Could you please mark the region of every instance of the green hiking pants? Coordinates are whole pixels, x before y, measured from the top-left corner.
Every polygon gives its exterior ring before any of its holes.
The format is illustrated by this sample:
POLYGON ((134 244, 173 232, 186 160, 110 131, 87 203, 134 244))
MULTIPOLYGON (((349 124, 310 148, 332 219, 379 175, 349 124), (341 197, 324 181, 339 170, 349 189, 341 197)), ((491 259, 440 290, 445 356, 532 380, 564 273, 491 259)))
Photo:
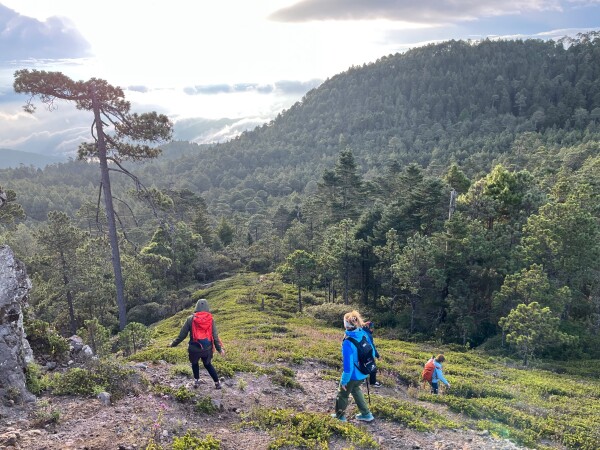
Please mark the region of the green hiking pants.
POLYGON ((350 380, 346 386, 346 391, 339 385, 336 400, 335 409, 336 417, 340 418, 345 415, 345 411, 348 405, 349 397, 351 394, 361 414, 366 415, 370 413, 368 405, 365 399, 360 386, 361 386, 364 380, 350 380))

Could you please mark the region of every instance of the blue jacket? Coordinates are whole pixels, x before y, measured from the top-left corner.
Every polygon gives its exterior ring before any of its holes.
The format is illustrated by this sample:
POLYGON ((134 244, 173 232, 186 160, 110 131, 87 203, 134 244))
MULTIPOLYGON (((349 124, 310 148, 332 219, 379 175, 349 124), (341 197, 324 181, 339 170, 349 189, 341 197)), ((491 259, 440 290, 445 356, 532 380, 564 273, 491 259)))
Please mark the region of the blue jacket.
MULTIPOLYGON (((342 343, 342 352, 343 372, 341 378, 340 384, 345 386, 350 380, 362 380, 369 377, 359 371, 356 366, 358 363, 358 354, 356 346, 348 339, 344 339, 342 343)), ((369 341, 368 334, 361 327, 354 330, 346 330, 345 335, 353 338, 360 342, 365 335, 369 341)))
POLYGON ((449 383, 445 378, 442 372, 442 364, 436 361, 434 363, 435 367, 434 371, 432 375, 432 383, 437 383, 438 381, 442 381, 445 385, 449 386, 449 383))

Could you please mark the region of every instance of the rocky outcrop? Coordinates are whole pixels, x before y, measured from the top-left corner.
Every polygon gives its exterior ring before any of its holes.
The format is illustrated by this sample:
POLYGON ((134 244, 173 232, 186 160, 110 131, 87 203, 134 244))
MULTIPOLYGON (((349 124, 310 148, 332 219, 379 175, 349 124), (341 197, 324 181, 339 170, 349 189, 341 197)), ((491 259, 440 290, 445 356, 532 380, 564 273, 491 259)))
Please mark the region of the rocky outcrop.
POLYGON ((25 369, 28 362, 33 362, 33 355, 25 334, 23 326, 23 308, 27 303, 27 296, 31 288, 31 282, 27 275, 25 267, 21 262, 16 259, 12 251, 8 246, 0 245, 0 402, 7 404, 19 403, 36 399, 27 390, 25 384, 25 369))

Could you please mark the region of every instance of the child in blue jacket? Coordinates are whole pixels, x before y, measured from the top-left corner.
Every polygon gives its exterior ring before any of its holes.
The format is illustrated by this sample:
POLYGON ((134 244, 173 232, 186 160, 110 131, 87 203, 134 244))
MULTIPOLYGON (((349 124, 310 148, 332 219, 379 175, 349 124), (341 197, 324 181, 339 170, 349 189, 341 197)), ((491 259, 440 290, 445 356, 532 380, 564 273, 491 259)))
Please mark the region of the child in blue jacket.
POLYGON ((442 369, 442 364, 445 360, 444 354, 439 354, 434 360, 434 364, 435 368, 432 375, 432 379, 431 383, 432 391, 431 389, 432 394, 438 394, 438 389, 440 381, 444 383, 450 389, 450 383, 446 379, 443 374, 442 369))
MULTIPOLYGON (((359 371, 357 367, 358 361, 358 353, 355 345, 349 339, 344 339, 342 343, 342 354, 343 370, 338 389, 335 406, 335 414, 331 415, 342 421, 347 421, 345 411, 348 405, 349 396, 351 394, 360 412, 355 416, 357 420, 368 422, 375 420, 362 393, 361 386, 368 375, 366 375, 359 371)), ((344 319, 345 336, 361 341, 368 334, 362 329, 364 323, 360 315, 356 310, 345 314, 344 319)))

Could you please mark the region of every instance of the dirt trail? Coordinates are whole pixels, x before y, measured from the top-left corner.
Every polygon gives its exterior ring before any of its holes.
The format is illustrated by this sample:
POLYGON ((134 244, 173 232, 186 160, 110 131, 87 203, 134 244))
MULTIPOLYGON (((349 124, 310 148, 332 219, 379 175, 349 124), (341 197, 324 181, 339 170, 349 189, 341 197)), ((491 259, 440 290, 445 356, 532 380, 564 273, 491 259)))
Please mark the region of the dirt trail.
MULTIPOLYGON (((268 377, 251 374, 236 374, 234 378, 225 380, 223 390, 216 390, 207 373, 201 370, 201 387, 194 389, 189 378, 171 374, 171 365, 146 363, 133 365, 151 383, 178 388, 185 385, 200 398, 209 396, 221 410, 212 415, 196 412, 191 404, 181 403, 166 395, 153 394, 148 387, 141 395, 130 395, 106 407, 99 399, 45 396, 40 401, 48 401, 52 409, 60 411, 60 423, 42 428, 34 428, 31 413, 35 405, 4 408, 0 413, 0 449, 63 450, 144 450, 152 437, 167 449, 174 436, 181 436, 189 429, 199 430, 202 435, 209 434, 220 440, 223 450, 259 450, 267 448, 272 438, 268 433, 251 428, 241 428, 242 416, 256 406, 271 408, 289 408, 299 411, 332 413, 337 382, 322 377, 324 367, 306 361, 303 365, 293 366, 297 380, 303 389, 291 389, 272 384, 268 377)), ((508 441, 495 439, 483 433, 470 430, 440 430, 430 433, 418 432, 393 422, 380 419, 368 424, 359 423, 352 418, 351 423, 367 428, 383 449, 466 450, 484 449, 497 450, 512 450, 520 448, 508 441)), ((386 386, 376 389, 376 394, 412 401, 403 388, 386 386)), ((352 448, 348 441, 330 441, 329 449, 334 450, 352 448)), ((434 407, 448 416, 452 416, 441 405, 425 404, 430 408, 434 407)))

